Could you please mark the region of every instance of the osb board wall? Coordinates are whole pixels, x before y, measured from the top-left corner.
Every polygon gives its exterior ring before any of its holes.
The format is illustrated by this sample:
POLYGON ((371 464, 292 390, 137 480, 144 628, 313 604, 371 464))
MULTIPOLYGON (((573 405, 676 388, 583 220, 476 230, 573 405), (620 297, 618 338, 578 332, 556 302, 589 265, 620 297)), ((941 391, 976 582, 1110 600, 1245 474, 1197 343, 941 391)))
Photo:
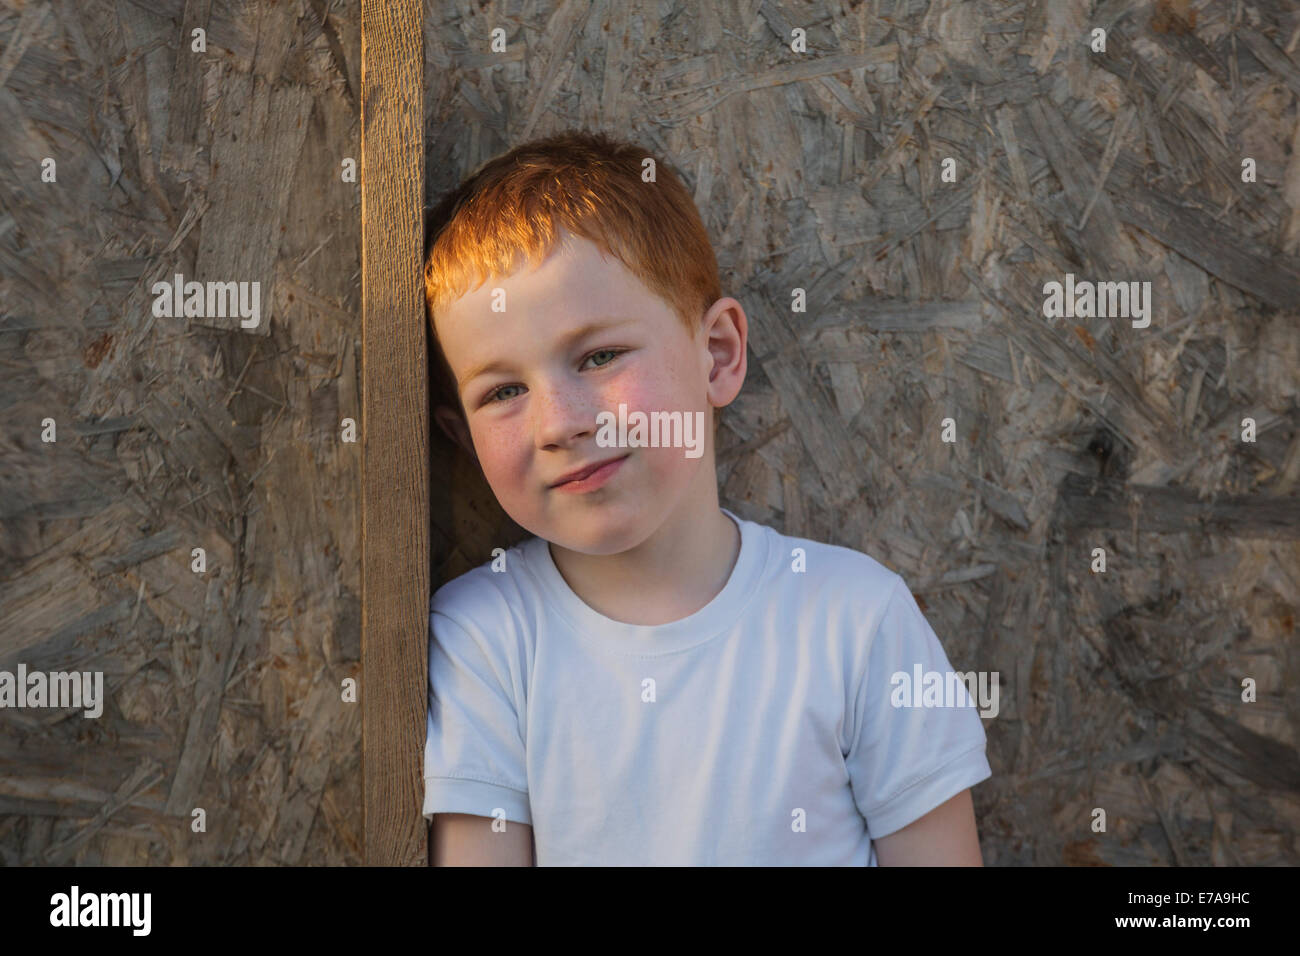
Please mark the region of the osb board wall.
MULTIPOLYGON (((973 790, 988 864, 1293 864, 1300 861, 1300 705, 1295 620, 1300 578, 1300 422, 1298 418, 1300 262, 1300 9, 1279 0, 1228 2, 833 0, 815 3, 461 3, 434 7, 426 31, 428 203, 486 159, 531 137, 573 126, 605 129, 643 144, 675 167, 693 191, 724 269, 724 289, 747 308, 752 352, 745 390, 721 418, 718 467, 722 504, 782 531, 864 550, 904 576, 957 668, 999 672, 1000 713, 985 722, 994 777, 973 790), (1046 318, 1044 284, 1077 280, 1150 282, 1153 309, 1146 329, 1125 318, 1046 318), (807 312, 791 312, 792 289, 807 290, 807 312), (1104 53, 1089 48, 1094 27, 1108 31, 1104 53), (1107 572, 1093 573, 1093 548, 1106 549, 1107 572), (795 28, 806 31, 806 54, 791 51, 795 28), (1243 702, 1243 678, 1257 682, 1256 702, 1243 702), (1255 420, 1256 441, 1242 440, 1242 419, 1255 420), (1095 808, 1106 810, 1106 832, 1094 831, 1095 808), (1245 157, 1255 160, 1255 181, 1242 180, 1245 157), (492 51, 493 29, 504 30, 505 50, 492 51), (944 159, 954 159, 955 181, 942 180, 944 159)), ((435 587, 521 537, 471 467, 435 434, 435 587)))
POLYGON ((359 677, 358 444, 342 442, 342 418, 359 421, 359 201, 356 180, 344 181, 343 161, 358 160, 359 5, 318 0, 247 4, 192 0, 57 0, 4 5, 0 18, 0 486, 0 669, 103 671, 105 703, 98 720, 74 710, 6 709, 0 713, 0 856, 5 864, 341 864, 361 861, 360 706, 342 701, 342 681, 359 677), (179 273, 188 281, 260 282, 261 323, 250 330, 221 317, 155 317, 153 283, 179 273), (206 572, 192 571, 192 548, 206 551, 206 572), (41 180, 44 157, 56 160, 54 183, 41 180), (55 443, 41 441, 46 418, 56 422, 55 443), (193 50, 194 28, 205 30, 206 52, 193 50), (206 831, 195 832, 195 808, 205 810, 206 831))

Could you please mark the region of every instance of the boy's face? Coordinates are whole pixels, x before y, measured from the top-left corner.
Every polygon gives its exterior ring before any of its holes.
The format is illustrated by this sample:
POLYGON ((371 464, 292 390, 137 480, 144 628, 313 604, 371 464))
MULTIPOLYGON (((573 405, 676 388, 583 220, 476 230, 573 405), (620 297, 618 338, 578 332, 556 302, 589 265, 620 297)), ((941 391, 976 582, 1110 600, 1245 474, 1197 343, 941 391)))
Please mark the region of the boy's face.
POLYGON ((541 538, 586 554, 614 554, 640 543, 682 505, 703 499, 706 478, 712 478, 712 406, 729 404, 743 383, 745 318, 735 299, 721 299, 701 319, 701 331, 693 337, 669 305, 641 284, 617 259, 604 257, 594 244, 562 230, 555 249, 534 271, 527 265, 507 278, 494 277, 440 311, 435 320, 438 337, 465 407, 469 435, 448 410, 437 412, 441 421, 472 442, 472 450, 500 505, 517 524, 541 538), (598 412, 617 412, 621 403, 631 412, 680 412, 694 424, 703 412, 703 435, 690 433, 704 454, 688 458, 683 447, 603 447, 597 444, 598 412), (563 476, 587 465, 623 458, 596 488, 555 487, 563 476), (493 289, 504 289, 504 311, 492 312, 493 289))

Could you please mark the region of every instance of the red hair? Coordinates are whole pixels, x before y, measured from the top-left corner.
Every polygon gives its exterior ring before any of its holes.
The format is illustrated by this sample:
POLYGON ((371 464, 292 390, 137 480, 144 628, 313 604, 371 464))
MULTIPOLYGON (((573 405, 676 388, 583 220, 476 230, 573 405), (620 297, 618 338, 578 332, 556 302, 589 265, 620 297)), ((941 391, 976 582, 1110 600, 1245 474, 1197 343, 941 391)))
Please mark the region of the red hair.
MULTIPOLYGON (((424 275, 426 312, 432 342, 437 342, 434 314, 492 277, 511 275, 525 263, 538 264, 554 248, 560 227, 595 244, 602 252, 620 261, 645 287, 668 303, 694 336, 700 316, 722 296, 715 253, 691 195, 671 169, 642 148, 598 132, 571 130, 525 143, 483 164, 437 204, 427 223, 424 275), (642 181, 646 158, 654 161, 655 181, 642 181)), ((445 399, 457 395, 446 361, 438 347, 439 372, 448 380, 437 384, 445 399)))

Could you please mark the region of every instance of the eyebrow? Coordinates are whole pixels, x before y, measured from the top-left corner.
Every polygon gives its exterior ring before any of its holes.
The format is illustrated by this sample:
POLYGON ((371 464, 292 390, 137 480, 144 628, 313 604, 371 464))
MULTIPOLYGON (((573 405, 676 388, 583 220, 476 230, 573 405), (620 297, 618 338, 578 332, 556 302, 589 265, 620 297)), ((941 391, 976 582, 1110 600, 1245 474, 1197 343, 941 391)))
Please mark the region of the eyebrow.
MULTIPOLYGON (((613 328, 633 322, 633 318, 602 318, 592 320, 564 334, 559 341, 559 345, 565 348, 595 332, 613 328)), ((468 383, 489 372, 504 371, 510 368, 509 364, 498 359, 491 359, 474 367, 458 381, 458 387, 462 392, 468 383)))

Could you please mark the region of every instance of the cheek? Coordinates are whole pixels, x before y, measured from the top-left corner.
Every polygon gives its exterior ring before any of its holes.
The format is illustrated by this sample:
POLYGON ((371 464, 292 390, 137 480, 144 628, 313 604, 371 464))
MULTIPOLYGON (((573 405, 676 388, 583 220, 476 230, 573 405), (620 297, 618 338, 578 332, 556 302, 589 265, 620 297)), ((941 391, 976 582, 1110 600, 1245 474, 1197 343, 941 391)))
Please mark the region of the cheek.
POLYGON ((653 485, 660 488, 679 488, 689 483, 700 460, 686 458, 684 449, 675 447, 659 448, 648 447, 637 449, 644 461, 653 485))
MULTIPOLYGON (((684 383, 670 371, 665 370, 656 375, 630 374, 622 378, 601 396, 601 405, 615 414, 620 402, 626 404, 629 412, 636 410, 647 412, 688 412, 689 399, 684 383)), ((684 448, 642 447, 636 450, 653 484, 677 487, 689 481, 700 459, 687 459, 684 448)))
POLYGON ((476 451, 486 477, 492 482, 513 480, 522 471, 525 458, 523 451, 527 446, 527 438, 519 431, 522 426, 501 422, 477 426, 472 432, 476 451))
POLYGON ((646 412, 678 410, 680 390, 669 372, 652 373, 638 369, 620 378, 601 393, 601 404, 603 409, 617 413, 619 403, 625 404, 630 412, 636 410, 646 412))

